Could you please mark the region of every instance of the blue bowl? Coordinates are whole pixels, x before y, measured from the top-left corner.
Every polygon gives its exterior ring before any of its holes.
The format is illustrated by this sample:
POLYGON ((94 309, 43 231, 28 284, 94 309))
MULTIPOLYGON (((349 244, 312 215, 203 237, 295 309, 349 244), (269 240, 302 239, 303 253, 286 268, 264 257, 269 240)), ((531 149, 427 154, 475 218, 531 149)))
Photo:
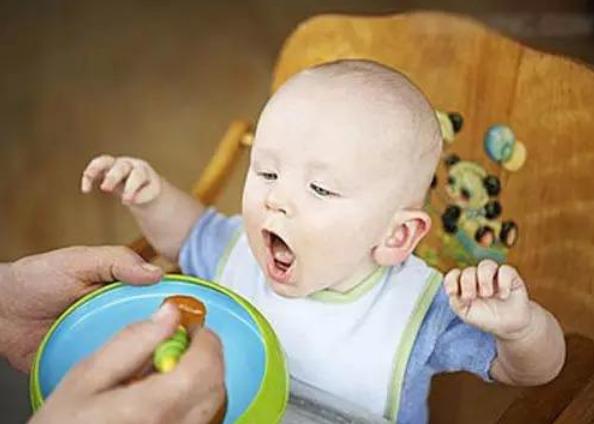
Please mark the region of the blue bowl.
POLYGON ((194 296, 203 301, 207 309, 205 326, 215 332, 221 340, 223 347, 228 406, 224 423, 253 422, 254 417, 272 422, 279 421, 286 405, 288 390, 287 372, 278 341, 268 324, 249 303, 235 294, 212 283, 181 276, 168 276, 159 284, 148 286, 131 286, 119 284, 106 287, 83 298, 61 316, 48 333, 41 345, 32 369, 31 383, 31 396, 34 409, 38 408, 52 392, 66 373, 81 360, 95 351, 129 323, 149 318, 166 297, 177 294, 194 296))

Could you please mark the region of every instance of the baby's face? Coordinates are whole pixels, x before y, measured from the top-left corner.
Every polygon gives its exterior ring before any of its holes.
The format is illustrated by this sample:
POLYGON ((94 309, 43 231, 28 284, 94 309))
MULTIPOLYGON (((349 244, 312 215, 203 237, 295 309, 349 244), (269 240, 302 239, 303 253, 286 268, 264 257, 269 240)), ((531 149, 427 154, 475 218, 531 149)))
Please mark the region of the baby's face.
POLYGON ((246 232, 254 255, 275 292, 284 296, 299 297, 328 288, 344 290, 359 282, 377 267, 371 255, 374 248, 382 239, 397 205, 404 183, 397 180, 408 162, 400 157, 392 143, 384 142, 386 125, 380 122, 382 114, 369 105, 343 93, 325 93, 317 97, 315 90, 300 88, 274 99, 265 109, 259 121, 243 195, 243 215, 246 232))

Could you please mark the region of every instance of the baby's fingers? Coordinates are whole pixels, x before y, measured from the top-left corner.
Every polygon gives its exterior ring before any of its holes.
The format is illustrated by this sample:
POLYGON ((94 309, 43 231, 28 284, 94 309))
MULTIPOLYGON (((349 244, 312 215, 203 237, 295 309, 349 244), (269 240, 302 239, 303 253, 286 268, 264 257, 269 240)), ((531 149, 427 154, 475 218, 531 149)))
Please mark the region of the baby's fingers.
POLYGON ((156 198, 159 194, 161 190, 161 186, 160 177, 156 177, 158 178, 155 180, 149 178, 149 183, 141 187, 134 197, 134 204, 139 205, 144 204, 150 202, 156 198))
POLYGON ((460 293, 459 280, 461 273, 460 269, 454 269, 447 273, 444 279, 444 289, 446 293, 449 297, 455 296, 459 296, 460 293))
POLYGON ((463 270, 455 269, 449 272, 444 279, 444 288, 450 299, 455 298, 465 304, 470 302, 477 297, 477 281, 476 277, 477 269, 474 267, 470 267, 463 270))
POLYGON ((477 267, 470 267, 463 270, 460 280, 461 294, 461 299, 464 301, 469 302, 473 300, 477 297, 477 267))
POLYGON ((444 289, 449 298, 449 303, 452 309, 459 315, 464 315, 468 309, 469 303, 461 297, 462 292, 461 281, 462 271, 458 269, 453 269, 448 273, 444 279, 444 289))
POLYGON ((107 155, 101 155, 101 156, 94 158, 87 166, 83 173, 81 180, 81 191, 84 193, 88 193, 91 191, 94 181, 100 177, 112 167, 115 161, 114 157, 107 155))
POLYGON ((495 293, 496 289, 495 274, 496 276, 499 266, 495 261, 489 260, 483 260, 478 264, 477 273, 478 280, 479 296, 483 298, 490 298, 495 293))
POLYGON ((149 179, 144 167, 138 166, 134 166, 127 179, 125 185, 123 192, 122 199, 125 204, 134 203, 136 199, 135 198, 140 189, 145 186, 149 183, 149 179))
POLYGON ((500 299, 504 300, 508 298, 513 290, 523 287, 523 282, 516 269, 508 265, 503 265, 498 269, 497 277, 498 295, 500 299))
POLYGON ((133 166, 128 159, 118 158, 115 162, 111 168, 106 174, 104 179, 100 187, 104 191, 108 192, 112 192, 116 187, 126 179, 132 170, 133 166))

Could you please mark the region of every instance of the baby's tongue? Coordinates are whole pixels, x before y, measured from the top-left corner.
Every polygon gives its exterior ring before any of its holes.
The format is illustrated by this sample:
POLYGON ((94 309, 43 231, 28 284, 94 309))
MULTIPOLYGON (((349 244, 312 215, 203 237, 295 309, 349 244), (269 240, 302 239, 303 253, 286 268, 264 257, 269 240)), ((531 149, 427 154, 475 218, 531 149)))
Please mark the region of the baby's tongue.
POLYGON ((292 263, 294 259, 294 254, 290 250, 286 244, 278 237, 274 237, 272 243, 271 248, 274 259, 278 261, 283 263, 288 264, 292 263))

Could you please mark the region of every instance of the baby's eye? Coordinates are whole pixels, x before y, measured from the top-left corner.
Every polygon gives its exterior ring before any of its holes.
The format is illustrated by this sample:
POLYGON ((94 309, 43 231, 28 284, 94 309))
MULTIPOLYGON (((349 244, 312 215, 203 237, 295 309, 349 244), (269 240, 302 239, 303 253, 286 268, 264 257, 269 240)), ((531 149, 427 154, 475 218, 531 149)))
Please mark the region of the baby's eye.
POLYGON ((321 187, 311 182, 310 187, 317 195, 324 197, 332 196, 336 196, 337 194, 321 187))
POLYGON ((258 172, 257 175, 263 178, 268 181, 273 181, 277 179, 278 177, 276 173, 270 172, 258 172))

